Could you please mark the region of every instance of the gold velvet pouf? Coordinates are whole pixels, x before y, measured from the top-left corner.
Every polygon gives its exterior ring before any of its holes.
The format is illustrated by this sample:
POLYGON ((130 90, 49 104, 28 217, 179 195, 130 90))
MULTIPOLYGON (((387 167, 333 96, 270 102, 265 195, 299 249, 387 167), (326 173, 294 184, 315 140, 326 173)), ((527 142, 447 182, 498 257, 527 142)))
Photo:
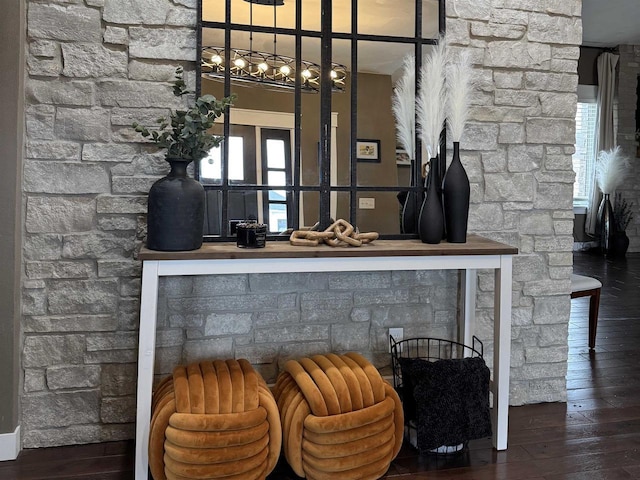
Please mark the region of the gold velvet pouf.
POLYGON ((263 379, 246 360, 207 361, 176 367, 172 376, 165 379, 159 384, 153 396, 149 451, 149 464, 154 480, 220 479, 231 480, 246 480, 263 479, 275 468, 282 444, 282 431, 276 403, 272 394, 263 379))
POLYGON ((379 479, 388 470, 390 463, 399 451, 403 441, 404 419, 401 402, 393 387, 383 380, 376 368, 360 354, 349 353, 345 355, 326 354, 287 362, 274 388, 282 424, 284 452, 288 462, 297 475, 313 480, 379 479))

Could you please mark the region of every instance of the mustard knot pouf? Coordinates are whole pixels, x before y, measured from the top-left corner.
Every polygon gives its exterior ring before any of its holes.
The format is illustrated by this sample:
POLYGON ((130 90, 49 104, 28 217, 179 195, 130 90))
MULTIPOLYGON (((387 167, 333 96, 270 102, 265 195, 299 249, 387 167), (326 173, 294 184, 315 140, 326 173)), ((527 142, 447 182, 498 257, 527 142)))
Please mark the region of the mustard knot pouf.
POLYGON ((377 479, 384 475, 393 459, 398 454, 403 440, 404 420, 402 406, 397 393, 380 375, 376 368, 360 354, 349 353, 345 355, 326 354, 287 362, 274 387, 274 393, 280 413, 285 457, 296 474, 311 480, 324 480, 377 479))
POLYGON ((172 376, 165 379, 159 384, 153 396, 149 451, 149 464, 153 478, 158 480, 214 479, 237 480, 263 479, 275 468, 282 444, 282 430, 275 399, 263 379, 246 360, 207 361, 176 367, 172 376))

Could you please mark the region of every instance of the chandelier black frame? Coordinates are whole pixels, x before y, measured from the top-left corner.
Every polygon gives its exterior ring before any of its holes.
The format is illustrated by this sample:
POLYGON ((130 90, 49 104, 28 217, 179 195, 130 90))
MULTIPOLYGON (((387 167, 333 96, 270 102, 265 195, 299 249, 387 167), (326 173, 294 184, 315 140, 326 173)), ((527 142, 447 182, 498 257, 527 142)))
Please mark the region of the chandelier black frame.
MULTIPOLYGON (((230 65, 228 69, 232 81, 257 83, 269 87, 294 90, 296 85, 296 59, 288 56, 271 53, 235 48, 230 48, 230 65)), ((203 76, 213 79, 224 79, 226 68, 225 64, 226 52, 224 47, 204 46, 201 53, 201 66, 203 76)), ((320 91, 321 75, 321 66, 315 63, 300 59, 300 87, 302 91, 316 93, 320 91)), ((344 92, 347 73, 346 66, 336 63, 331 63, 330 77, 333 92, 344 92)))

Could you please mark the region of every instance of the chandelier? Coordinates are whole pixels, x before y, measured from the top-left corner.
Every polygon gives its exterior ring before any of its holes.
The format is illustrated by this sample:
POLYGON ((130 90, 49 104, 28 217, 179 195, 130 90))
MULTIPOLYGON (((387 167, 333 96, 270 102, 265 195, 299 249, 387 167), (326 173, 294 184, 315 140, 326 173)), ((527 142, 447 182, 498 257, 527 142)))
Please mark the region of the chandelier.
MULTIPOLYGON (((285 55, 278 54, 276 49, 277 41, 275 29, 277 22, 276 7, 284 4, 284 0, 244 0, 250 4, 249 41, 249 49, 230 48, 230 64, 225 64, 226 48, 217 46, 203 46, 201 58, 202 76, 206 78, 217 79, 224 79, 227 70, 233 82, 257 83, 265 86, 280 89, 295 89, 296 77, 300 79, 301 90, 307 92, 319 92, 322 72, 319 64, 302 59, 300 63, 300 70, 296 72, 296 59, 285 55), (274 21, 273 52, 253 51, 253 3, 261 5, 273 5, 274 21)), ((336 63, 331 63, 330 78, 333 91, 340 92, 345 91, 346 66, 336 63)))

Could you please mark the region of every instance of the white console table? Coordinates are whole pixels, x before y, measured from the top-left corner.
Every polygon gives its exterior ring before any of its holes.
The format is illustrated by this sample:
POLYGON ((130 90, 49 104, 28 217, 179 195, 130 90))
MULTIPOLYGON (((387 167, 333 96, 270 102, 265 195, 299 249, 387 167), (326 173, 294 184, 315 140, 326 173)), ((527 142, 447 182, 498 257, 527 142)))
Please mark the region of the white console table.
POLYGON ((359 248, 303 247, 294 247, 285 242, 270 242, 264 249, 239 249, 232 243, 212 243, 192 252, 158 252, 143 248, 138 256, 143 263, 140 313, 137 406, 135 479, 148 479, 148 448, 155 352, 157 303, 159 278, 163 276, 207 275, 257 273, 287 273, 344 271, 461 270, 463 274, 464 302, 463 323, 460 327, 460 341, 471 346, 474 327, 477 269, 494 269, 495 275, 493 383, 493 445, 497 450, 507 449, 507 440, 511 335, 512 255, 519 253, 516 248, 470 234, 465 244, 450 244, 445 242, 435 245, 424 244, 417 240, 379 240, 359 248))

